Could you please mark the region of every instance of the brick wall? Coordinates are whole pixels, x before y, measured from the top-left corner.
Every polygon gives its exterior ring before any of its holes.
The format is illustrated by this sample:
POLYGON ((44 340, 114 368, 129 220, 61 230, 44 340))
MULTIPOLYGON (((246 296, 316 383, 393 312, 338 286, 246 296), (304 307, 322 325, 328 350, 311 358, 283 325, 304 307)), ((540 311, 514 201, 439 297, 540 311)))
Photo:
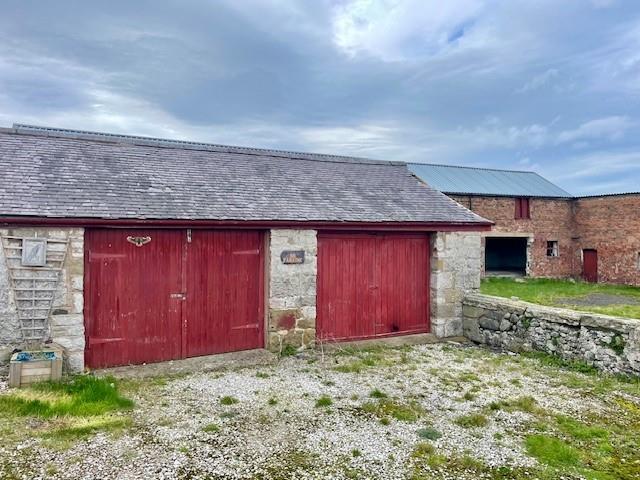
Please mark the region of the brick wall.
POLYGON ((554 199, 530 199, 530 219, 515 219, 515 199, 511 197, 466 196, 450 195, 453 199, 482 216, 495 222, 495 226, 485 236, 496 236, 500 234, 513 233, 528 237, 533 242, 530 244, 528 273, 533 276, 558 277, 564 277, 571 276, 574 271, 575 258, 572 245, 573 227, 572 200, 554 199), (559 257, 546 257, 547 240, 557 240, 559 244, 559 257))
POLYGON ((640 285, 640 273, 638 256, 640 252, 640 194, 632 194, 575 199, 576 246, 575 253, 577 269, 576 276, 581 274, 581 259, 582 249, 596 249, 598 254, 598 277, 600 282, 621 283, 640 285))

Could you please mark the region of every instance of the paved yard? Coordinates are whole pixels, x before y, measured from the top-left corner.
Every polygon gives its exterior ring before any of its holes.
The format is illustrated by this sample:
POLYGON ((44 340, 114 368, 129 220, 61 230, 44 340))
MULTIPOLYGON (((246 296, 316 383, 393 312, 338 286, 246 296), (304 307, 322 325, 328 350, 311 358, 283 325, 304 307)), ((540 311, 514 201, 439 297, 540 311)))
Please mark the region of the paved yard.
MULTIPOLYGON (((136 402, 132 409, 113 392, 105 392, 119 407, 107 413, 96 410, 83 416, 69 408, 70 416, 48 416, 41 407, 0 412, 0 478, 85 478, 278 479, 373 478, 377 479, 480 478, 578 478, 623 479, 640 478, 640 382, 601 376, 583 365, 561 365, 552 358, 506 355, 467 345, 441 344, 396 348, 345 349, 326 356, 316 353, 284 358, 274 365, 168 378, 119 381, 120 394, 136 402)), ((52 392, 22 391, 19 395, 28 401, 73 403, 73 389, 61 400, 52 392)), ((15 405, 14 393, 0 386, 7 405, 15 405)))

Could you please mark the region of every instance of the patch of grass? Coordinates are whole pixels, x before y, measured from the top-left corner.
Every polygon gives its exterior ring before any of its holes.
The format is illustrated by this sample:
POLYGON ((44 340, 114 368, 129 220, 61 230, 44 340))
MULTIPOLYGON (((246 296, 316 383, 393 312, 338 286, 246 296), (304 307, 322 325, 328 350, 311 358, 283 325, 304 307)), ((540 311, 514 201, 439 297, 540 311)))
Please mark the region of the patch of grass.
POLYGON ((434 428, 429 426, 430 427, 425 427, 417 430, 417 432, 416 432, 420 438, 428 440, 436 440, 442 437, 442 435, 439 431, 434 428))
POLYGON ((526 437, 525 446, 528 453, 542 463, 555 467, 574 467, 580 465, 580 455, 578 451, 570 445, 563 441, 555 437, 547 435, 530 435, 526 437))
POLYGON ((370 392, 370 397, 379 399, 383 398, 387 398, 387 394, 383 392, 376 388, 370 392))
POLYGON ((202 429, 203 432, 210 433, 216 433, 220 431, 220 426, 214 423, 210 423, 210 424, 205 425, 202 429))
POLYGON ((478 413, 471 413, 473 414, 464 415, 457 417, 455 421, 456 424, 464 428, 476 428, 483 427, 487 426, 489 422, 486 416, 482 414, 478 413))
POLYGON ((254 375, 258 378, 260 378, 265 379, 270 377, 270 375, 264 372, 258 372, 254 375))
POLYGON ((298 351, 296 347, 290 344, 287 344, 282 347, 280 354, 283 357, 292 356, 298 353, 298 351))
POLYGON ((268 400, 267 404, 272 406, 276 405, 278 403, 278 399, 274 398, 276 397, 272 397, 268 400))
POLYGON ((360 457, 362 454, 360 450, 358 449, 354 449, 350 452, 352 453, 352 457, 357 458, 355 457, 360 457))
POLYGON ((496 402, 492 402, 489 406, 489 410, 504 410, 509 412, 518 411, 529 413, 543 413, 539 406, 538 408, 537 401, 531 396, 523 396, 512 399, 496 402))
POLYGON ((490 295, 508 298, 515 296, 522 300, 543 305, 558 306, 558 300, 563 298, 563 306, 577 310, 633 318, 640 318, 640 305, 629 304, 625 305, 590 306, 570 304, 571 298, 579 298, 590 294, 597 293, 627 297, 631 300, 640 300, 640 288, 631 286, 619 285, 596 284, 553 279, 527 279, 517 282, 513 279, 503 278, 484 278, 481 285, 481 292, 490 295))
POLYGON ((584 362, 578 361, 571 361, 560 358, 560 357, 543 352, 536 351, 534 352, 524 352, 520 354, 522 357, 534 359, 545 366, 567 369, 581 373, 592 375, 598 374, 599 372, 597 368, 584 362))
POLYGON ((332 405, 333 401, 330 397, 326 395, 322 395, 321 397, 317 399, 315 405, 317 408, 328 407, 332 405))
POLYGON ((223 405, 227 406, 235 404, 236 404, 240 401, 238 399, 232 396, 224 396, 220 398, 220 403, 223 405))
POLYGON ((61 382, 50 382, 40 383, 12 394, 0 396, 0 410, 5 414, 17 416, 29 416, 43 418, 48 418, 64 416, 83 417, 103 415, 109 412, 120 410, 127 410, 133 407, 133 401, 119 395, 116 380, 110 377, 104 378, 99 378, 88 376, 76 376, 61 382))
POLYGON ((120 431, 131 426, 131 419, 128 417, 115 417, 108 415, 103 416, 97 416, 76 420, 68 425, 48 431, 42 434, 43 438, 50 439, 66 441, 80 439, 94 434, 98 432, 115 432, 120 431))
POLYGON ((476 397, 476 395, 470 391, 466 391, 462 398, 467 401, 473 401, 476 397))
POLYGON ((382 420, 390 417, 400 421, 409 422, 416 422, 425 412, 416 401, 406 403, 402 403, 388 398, 382 398, 377 401, 365 402, 360 408, 363 412, 377 416, 382 420))
POLYGON ((412 458, 422 458, 427 457, 435 453, 435 449, 431 443, 425 442, 419 442, 414 448, 411 454, 412 458))
POLYGON ((605 429, 601 427, 587 425, 569 417, 563 416, 557 416, 556 420, 560 430, 578 440, 607 439, 610 433, 605 429))

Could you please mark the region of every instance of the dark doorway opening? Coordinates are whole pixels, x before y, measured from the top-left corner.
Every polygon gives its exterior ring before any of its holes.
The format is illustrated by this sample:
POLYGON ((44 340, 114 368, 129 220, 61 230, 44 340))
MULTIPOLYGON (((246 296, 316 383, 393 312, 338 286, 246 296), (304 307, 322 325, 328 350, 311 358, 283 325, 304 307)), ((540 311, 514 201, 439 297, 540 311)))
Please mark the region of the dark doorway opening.
POLYGON ((527 241, 527 237, 486 237, 485 242, 485 272, 493 274, 526 274, 527 241))

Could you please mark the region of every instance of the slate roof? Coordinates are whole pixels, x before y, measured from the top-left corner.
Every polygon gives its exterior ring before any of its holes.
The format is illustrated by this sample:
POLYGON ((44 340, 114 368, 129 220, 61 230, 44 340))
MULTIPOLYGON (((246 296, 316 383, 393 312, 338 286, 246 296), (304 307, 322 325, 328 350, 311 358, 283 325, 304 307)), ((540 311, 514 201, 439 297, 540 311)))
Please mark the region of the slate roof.
POLYGON ((76 218, 203 220, 375 222, 403 222, 473 224, 490 223, 417 179, 403 163, 377 161, 347 157, 246 148, 15 125, 13 129, 0 129, 0 216, 24 216, 76 218))
POLYGON ((414 163, 409 165, 410 170, 433 188, 448 194, 463 194, 497 196, 522 197, 570 198, 572 195, 534 172, 477 168, 445 165, 423 164, 414 163))

